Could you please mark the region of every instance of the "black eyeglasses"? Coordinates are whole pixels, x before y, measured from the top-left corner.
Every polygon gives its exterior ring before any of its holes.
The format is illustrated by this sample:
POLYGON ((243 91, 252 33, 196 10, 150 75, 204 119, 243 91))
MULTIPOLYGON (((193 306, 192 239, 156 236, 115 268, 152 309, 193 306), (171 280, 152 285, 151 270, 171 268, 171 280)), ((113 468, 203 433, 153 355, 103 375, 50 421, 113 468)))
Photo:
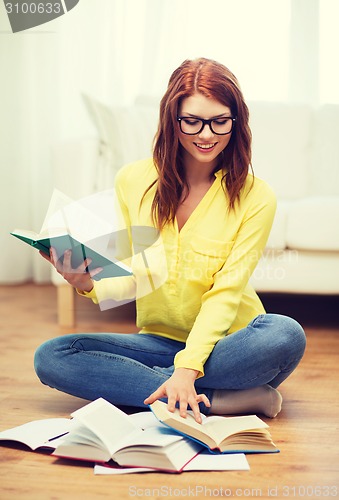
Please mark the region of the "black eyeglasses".
POLYGON ((225 117, 215 118, 207 120, 201 118, 195 117, 188 117, 178 116, 177 119, 178 120, 181 132, 187 135, 197 135, 204 129, 205 125, 209 125, 210 129, 214 134, 219 135, 226 135, 231 133, 233 129, 234 125, 236 121, 236 117, 225 117))

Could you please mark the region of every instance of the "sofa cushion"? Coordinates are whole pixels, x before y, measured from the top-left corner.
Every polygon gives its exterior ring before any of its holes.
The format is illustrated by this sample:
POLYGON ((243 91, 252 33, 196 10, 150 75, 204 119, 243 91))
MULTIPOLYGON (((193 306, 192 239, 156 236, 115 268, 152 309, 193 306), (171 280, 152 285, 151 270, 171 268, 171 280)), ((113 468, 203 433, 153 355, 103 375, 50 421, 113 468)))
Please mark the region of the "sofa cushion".
POLYGON ((110 107, 84 94, 83 98, 92 120, 98 131, 104 155, 109 163, 112 170, 115 174, 124 164, 151 156, 153 138, 157 128, 158 110, 156 107, 139 104, 132 106, 118 106, 110 107))
POLYGON ((287 250, 283 251, 267 250, 263 256, 253 274, 250 281, 256 290, 260 292, 272 292, 312 294, 339 294, 339 257, 338 252, 334 252, 287 250))
POLYGON ((338 139, 339 135, 339 105, 331 104, 326 104, 316 109, 314 124, 314 148, 312 158, 310 175, 311 181, 311 190, 314 195, 339 195, 339 143, 338 139))
POLYGON ((286 235, 287 227, 288 213, 290 206, 292 202, 287 200, 278 200, 276 212, 272 227, 266 247, 267 248, 277 250, 284 250, 287 246, 286 235))
POLYGON ((253 139, 253 166, 255 174, 265 179, 273 188, 279 198, 296 199, 309 193, 310 146, 311 140, 313 110, 309 106, 300 104, 260 102, 249 102, 250 118, 250 123, 253 139))
POLYGON ((324 197, 310 197, 295 201, 289 208, 287 220, 287 233, 286 238, 288 248, 294 249, 307 250, 339 251, 339 196, 328 196, 324 197))

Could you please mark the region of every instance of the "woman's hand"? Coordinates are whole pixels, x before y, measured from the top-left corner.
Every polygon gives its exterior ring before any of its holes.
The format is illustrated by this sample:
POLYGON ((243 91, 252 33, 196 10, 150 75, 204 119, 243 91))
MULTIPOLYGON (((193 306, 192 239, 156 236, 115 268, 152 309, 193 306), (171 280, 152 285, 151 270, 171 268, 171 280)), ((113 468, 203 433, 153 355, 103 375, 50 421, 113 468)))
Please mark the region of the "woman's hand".
POLYGON ((72 254, 71 250, 65 250, 62 262, 58 257, 55 249, 51 247, 50 250, 50 256, 45 255, 42 251, 38 253, 53 265, 59 274, 61 274, 66 281, 75 288, 85 292, 90 292, 93 288, 93 283, 91 278, 103 270, 101 268, 97 268, 89 272, 86 271, 87 266, 91 264, 91 259, 87 258, 80 266, 75 269, 72 268, 71 261, 72 254))
POLYGON ((194 382, 199 372, 195 370, 184 368, 177 368, 169 379, 165 382, 154 392, 150 396, 144 400, 144 404, 151 404, 158 399, 165 397, 167 397, 168 401, 167 407, 169 411, 174 412, 178 400, 179 404, 180 415, 185 418, 187 415, 187 406, 189 405, 193 412, 195 419, 198 423, 202 422, 198 403, 203 402, 208 407, 210 407, 210 402, 205 394, 201 394, 197 395, 194 384, 194 382))

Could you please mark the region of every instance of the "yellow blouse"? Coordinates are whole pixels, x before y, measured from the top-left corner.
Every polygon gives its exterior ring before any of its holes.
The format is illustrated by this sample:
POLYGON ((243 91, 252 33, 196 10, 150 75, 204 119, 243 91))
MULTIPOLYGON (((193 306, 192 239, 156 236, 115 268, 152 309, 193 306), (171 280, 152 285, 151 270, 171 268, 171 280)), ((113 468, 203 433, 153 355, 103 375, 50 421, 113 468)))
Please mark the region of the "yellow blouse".
POLYGON ((235 210, 228 211, 228 201, 221 184, 222 171, 215 173, 215 181, 179 232, 176 222, 165 226, 159 238, 151 237, 149 242, 146 235, 152 233, 151 206, 155 191, 155 186, 149 191, 140 208, 140 201, 147 187, 158 177, 152 159, 147 159, 126 166, 119 171, 116 177, 116 192, 126 226, 132 228, 132 240, 137 252, 132 261, 134 276, 107 278, 95 282, 93 290, 85 295, 104 307, 114 301, 136 297, 137 311, 137 325, 142 333, 150 333, 185 342, 185 347, 175 356, 175 368, 182 367, 198 370, 202 377, 204 364, 219 339, 244 327, 257 315, 265 312, 260 300, 248 281, 256 266, 268 239, 276 208, 276 199, 272 190, 264 181, 249 174, 235 210))

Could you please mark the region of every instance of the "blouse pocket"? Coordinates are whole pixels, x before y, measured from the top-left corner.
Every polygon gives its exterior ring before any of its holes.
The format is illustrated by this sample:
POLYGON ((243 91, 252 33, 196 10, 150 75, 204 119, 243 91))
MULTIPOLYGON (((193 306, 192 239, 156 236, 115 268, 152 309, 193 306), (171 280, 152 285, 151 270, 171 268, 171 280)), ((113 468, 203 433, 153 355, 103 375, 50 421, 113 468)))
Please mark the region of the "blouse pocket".
POLYGON ((230 253, 234 244, 234 241, 224 242, 217 240, 208 239, 201 236, 194 236, 190 244, 190 248, 187 253, 187 257, 185 260, 186 277, 191 281, 210 286, 213 284, 214 276, 222 267, 230 253))

